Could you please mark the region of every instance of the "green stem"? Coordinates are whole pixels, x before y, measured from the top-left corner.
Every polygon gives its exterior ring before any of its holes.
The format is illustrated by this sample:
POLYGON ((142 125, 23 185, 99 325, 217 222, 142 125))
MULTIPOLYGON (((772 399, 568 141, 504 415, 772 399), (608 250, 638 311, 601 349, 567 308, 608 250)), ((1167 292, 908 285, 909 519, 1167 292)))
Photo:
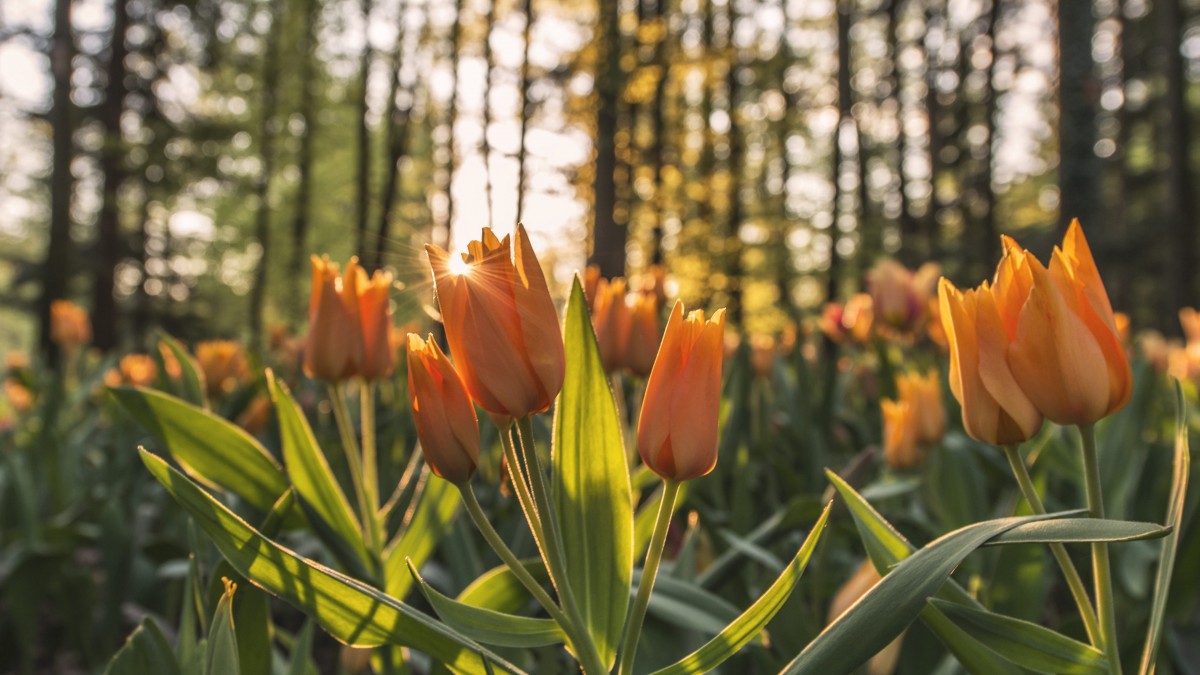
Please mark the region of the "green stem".
MULTIPOLYGON (((557 520, 557 516, 536 449, 532 426, 532 416, 527 416, 516 421, 527 479, 531 489, 533 504, 540 518, 543 535, 541 545, 548 569, 566 614, 581 627, 587 627, 568 579, 564 545, 557 520)), ((585 647, 592 652, 597 663, 602 663, 594 643, 588 634, 585 647)), ((585 672, 607 672, 603 667, 598 671, 587 668, 585 663, 585 672)))
POLYGON ((631 675, 642 626, 652 590, 660 564, 667 534, 680 486, 679 482, 668 480, 664 482, 664 492, 661 499, 655 525, 643 567, 636 597, 621 642, 618 675, 631 675))
MULTIPOLYGON (((1093 571, 1097 611, 1104 638, 1104 651, 1110 661, 1111 673, 1115 675, 1121 675, 1121 667, 1116 630, 1110 562, 1107 544, 1102 542, 1092 543, 1093 571)), ((1084 468, 1084 474, 1089 514, 1092 518, 1104 519, 1104 507, 1093 424, 1079 425, 1084 468)))
POLYGON ((363 482, 363 473, 358 443, 353 428, 345 398, 345 391, 335 383, 331 382, 328 385, 331 404, 345 454, 359 510, 364 537, 368 550, 377 553, 379 545, 375 538, 375 526, 371 524, 377 521, 374 511, 370 508, 363 482))
POLYGON ((376 390, 374 381, 362 380, 360 386, 360 412, 362 444, 362 466, 364 487, 368 503, 373 511, 379 509, 379 493, 377 461, 377 450, 375 420, 375 399, 376 390))
MULTIPOLYGON (((1104 640, 1097 617, 1084 584, 1064 545, 1060 542, 1053 542, 1048 545, 1063 573, 1071 593, 1077 605, 1090 641, 1095 646, 1099 647, 1104 640)), ((1019 444, 1002 446, 1020 488, 1022 494, 1034 514, 1041 515, 1047 513, 1027 470, 1019 452, 1019 444)))

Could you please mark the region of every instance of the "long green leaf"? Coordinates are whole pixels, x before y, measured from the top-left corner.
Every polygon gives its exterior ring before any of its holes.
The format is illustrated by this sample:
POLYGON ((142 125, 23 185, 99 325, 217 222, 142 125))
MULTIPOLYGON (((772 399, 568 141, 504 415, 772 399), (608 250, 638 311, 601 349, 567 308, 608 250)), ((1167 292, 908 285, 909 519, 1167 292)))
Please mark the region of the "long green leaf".
POLYGON ((1034 623, 938 599, 933 597, 929 602, 975 639, 1017 665, 1042 673, 1070 675, 1102 675, 1109 672, 1107 661, 1103 653, 1091 646, 1077 641, 1034 623))
POLYGON ((168 348, 178 362, 180 367, 184 398, 190 403, 207 408, 206 385, 203 374, 192 357, 178 340, 166 333, 160 331, 158 335, 160 339, 168 348))
POLYGON ((825 527, 831 507, 826 507, 793 560, 771 586, 742 614, 715 637, 699 649, 668 668, 657 671, 654 675, 677 675, 708 672, 732 656, 759 633, 780 609, 795 587, 803 573, 825 527))
POLYGON ((451 482, 435 477, 427 466, 422 468, 421 480, 427 481, 417 503, 411 507, 411 512, 406 514, 404 530, 390 547, 385 552, 384 566, 387 592, 394 597, 404 598, 412 587, 413 579, 405 567, 405 561, 410 559, 419 567, 424 564, 440 542, 450 531, 461 504, 459 492, 451 482))
POLYGON ((143 388, 118 388, 109 390, 111 395, 164 446, 192 478, 209 487, 216 487, 236 494, 264 513, 268 512, 279 497, 289 486, 280 466, 261 444, 239 427, 205 410, 163 393, 143 388))
POLYGON ((986 543, 986 546, 1009 544, 1063 542, 1067 543, 1084 542, 1125 542, 1163 537, 1169 533, 1170 529, 1154 523, 1101 519, 1079 518, 1063 518, 1058 520, 1043 521, 1022 525, 1005 532, 986 543))
POLYGON ((586 627, 606 665, 612 666, 628 610, 633 563, 633 522, 629 470, 615 401, 601 363, 581 284, 576 277, 566 314, 565 327, 566 376, 556 409, 554 424, 553 473, 553 494, 561 530, 569 584, 580 607, 586 627))
POLYGON ((267 382, 279 422, 282 452, 287 473, 299 496, 352 548, 363 562, 368 560, 360 525, 322 450, 319 446, 307 420, 284 383, 268 371, 267 382))
MULTIPOLYGON (((479 607, 510 613, 518 612, 533 599, 530 593, 508 567, 502 564, 486 572, 466 587, 457 597, 457 601, 479 607)), ((548 575, 543 561, 539 558, 529 558, 521 561, 534 579, 544 585, 548 582, 548 575)))
POLYGON ((240 675, 241 671, 233 612, 233 599, 236 588, 232 582, 226 582, 225 590, 220 598, 213 616, 207 640, 206 675, 240 675))
POLYGON ((113 657, 104 671, 104 675, 144 675, 151 673, 162 675, 179 675, 180 670, 174 654, 164 635, 153 620, 148 617, 131 634, 124 645, 113 657))
POLYGON ((1139 668, 1139 675, 1150 675, 1155 672, 1157 657, 1162 637, 1162 628, 1179 541, 1190 474, 1190 456, 1188 436, 1188 417, 1186 400, 1179 382, 1175 380, 1176 404, 1176 432, 1173 468, 1172 486, 1167 509, 1166 524, 1173 529, 1161 543, 1158 569, 1155 580, 1149 625, 1139 668))
POLYGON ((526 617, 463 603, 441 594, 426 583, 420 576, 415 566, 410 563, 409 569, 419 589, 443 621, 456 630, 482 643, 510 647, 536 647, 565 643, 565 634, 560 626, 552 619, 526 617))
POLYGON ((301 609, 341 642, 357 646, 375 646, 390 644, 413 647, 463 672, 484 673, 494 667, 520 674, 520 669, 478 644, 398 600, 364 584, 307 559, 263 537, 248 524, 160 458, 142 449, 141 456, 148 469, 192 516, 234 568, 254 584, 301 609))
POLYGON ((933 605, 927 603, 920 613, 921 621, 931 629, 949 650, 955 659, 972 675, 1025 675, 1027 671, 1018 667, 978 641, 933 605))

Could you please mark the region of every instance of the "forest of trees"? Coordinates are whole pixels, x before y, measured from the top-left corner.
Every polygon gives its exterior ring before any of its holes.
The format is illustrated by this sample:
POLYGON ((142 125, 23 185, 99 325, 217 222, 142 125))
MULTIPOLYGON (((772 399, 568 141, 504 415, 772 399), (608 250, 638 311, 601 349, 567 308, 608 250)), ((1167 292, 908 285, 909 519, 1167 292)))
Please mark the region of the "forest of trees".
MULTIPOLYGON (((47 0, 4 4, 0 35, 0 347, 46 346, 49 303, 67 296, 90 307, 100 349, 138 345, 160 327, 186 339, 233 335, 261 344, 271 324, 303 324, 310 252, 358 256, 368 268, 389 266, 405 286, 427 288, 423 243, 460 244, 489 224, 505 231, 525 221, 560 284, 589 261, 615 277, 661 262, 671 270, 685 303, 729 306, 731 324, 767 334, 862 283, 863 272, 882 255, 914 264, 937 259, 951 278, 972 280, 988 274, 999 254, 998 234, 1011 234, 1042 255, 1073 216, 1082 219, 1116 306, 1131 313, 1136 325, 1172 329, 1176 308, 1196 302, 1197 224, 1191 119, 1200 67, 1200 6, 1180 0, 600 0, 47 0)), ((429 293, 398 295, 400 319, 421 318, 429 293)))

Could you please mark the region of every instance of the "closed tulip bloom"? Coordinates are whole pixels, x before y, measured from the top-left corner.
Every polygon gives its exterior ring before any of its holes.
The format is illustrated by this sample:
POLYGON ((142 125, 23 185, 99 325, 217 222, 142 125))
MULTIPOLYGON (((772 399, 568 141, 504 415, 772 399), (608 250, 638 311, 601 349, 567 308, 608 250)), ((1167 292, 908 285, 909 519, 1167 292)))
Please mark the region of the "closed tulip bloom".
POLYGON ((663 479, 682 481, 705 475, 714 468, 717 457, 717 438, 724 336, 725 309, 718 310, 707 322, 701 310, 693 311, 684 319, 682 302, 677 302, 668 320, 661 345, 648 381, 638 424, 638 449, 643 462, 663 479))
POLYGON ((930 445, 938 442, 945 436, 946 418, 941 389, 936 369, 925 374, 911 373, 901 375, 897 381, 898 392, 901 400, 912 404, 916 431, 916 442, 922 445, 930 445))
POLYGON ((980 441, 997 445, 1017 443, 1032 437, 1041 427, 1043 418, 1026 393, 1017 383, 1006 358, 1009 338, 1001 321, 991 289, 986 282, 978 289, 961 291, 943 277, 939 286, 941 316, 950 351, 950 389, 962 408, 963 424, 968 434, 980 441))
POLYGON ((891 259, 883 259, 870 270, 867 276, 868 285, 873 302, 876 316, 881 322, 893 328, 904 330, 911 328, 921 319, 924 309, 923 304, 914 286, 913 273, 903 265, 891 259))
POLYGON ((875 316, 875 309, 872 295, 865 293, 857 293, 850 298, 845 305, 841 317, 842 327, 855 341, 862 342, 868 341, 871 335, 875 316))
POLYGON ((565 354, 558 317, 540 266, 523 226, 518 225, 513 245, 507 236, 500 241, 490 228, 484 228, 482 238, 471 242, 461 261, 451 261, 449 254, 434 245, 427 246, 448 343, 464 382, 473 399, 494 416, 518 418, 548 409, 562 387, 565 374, 565 354))
POLYGON ((309 312, 309 327, 305 345, 303 366, 305 374, 311 378, 332 382, 345 380, 357 375, 362 362, 362 340, 357 295, 358 269, 356 257, 350 260, 344 274, 339 277, 339 266, 325 257, 318 258, 315 254, 312 259, 312 287, 309 312))
POLYGON ((613 372, 621 369, 624 363, 630 335, 631 323, 631 316, 626 300, 626 280, 621 278, 610 280, 600 279, 596 289, 596 297, 593 305, 592 320, 596 335, 602 364, 606 372, 613 372))
POLYGON ((389 302, 389 293, 394 279, 390 272, 376 271, 369 279, 362 269, 358 267, 357 292, 358 310, 361 323, 362 345, 363 358, 359 373, 364 379, 371 380, 387 377, 393 372, 395 365, 394 352, 392 348, 393 332, 389 302))
POLYGON ((586 267, 583 276, 583 286, 586 300, 587 300, 589 311, 594 308, 594 304, 597 294, 597 289, 602 278, 600 266, 593 264, 586 267))
POLYGON ((195 348, 196 361, 204 376, 208 395, 214 396, 231 391, 236 388, 238 382, 247 376, 249 369, 241 344, 231 340, 213 340, 198 343, 195 348))
POLYGON ((918 443, 918 430, 917 407, 907 400, 882 399, 881 406, 884 428, 883 440, 884 458, 888 465, 897 469, 910 469, 919 466, 924 458, 924 454, 918 443))
POLYGON ((65 351, 70 351, 90 342, 92 337, 91 323, 86 310, 72 302, 65 300, 56 300, 51 303, 50 335, 52 342, 65 351))
POLYGON ((656 296, 645 294, 637 294, 634 298, 630 311, 630 328, 625 361, 626 367, 636 376, 647 377, 651 372, 662 336, 659 321, 658 302, 656 296))
POLYGON ((416 334, 408 334, 408 376, 410 401, 424 457, 435 474, 456 484, 462 484, 470 479, 477 467, 479 458, 479 433, 475 409, 464 385, 453 365, 431 336, 425 342, 416 334))
POLYGON ((1014 378, 1040 412, 1047 418, 1060 424, 1091 424, 1126 405, 1132 392, 1132 374, 1107 294, 1079 223, 1073 221, 1060 248, 1055 247, 1049 269, 1011 240, 1005 240, 1006 252, 998 270, 994 292, 998 311, 1011 343, 1008 349, 1008 359, 1014 378))

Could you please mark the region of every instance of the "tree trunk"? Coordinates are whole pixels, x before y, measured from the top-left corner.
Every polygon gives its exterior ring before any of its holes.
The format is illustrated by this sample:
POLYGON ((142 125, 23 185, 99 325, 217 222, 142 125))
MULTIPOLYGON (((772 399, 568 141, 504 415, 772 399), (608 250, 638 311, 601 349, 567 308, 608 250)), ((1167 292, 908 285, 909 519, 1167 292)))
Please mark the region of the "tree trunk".
MULTIPOLYGON (((304 265, 308 251, 308 234, 310 219, 313 159, 313 140, 315 135, 317 119, 313 84, 315 52, 317 44, 316 24, 319 7, 318 0, 304 0, 305 26, 304 39, 300 52, 300 94, 299 113, 304 123, 298 151, 297 163, 299 172, 292 226, 292 248, 288 266, 288 278, 296 280, 306 277, 304 265)), ((302 312, 307 303, 302 294, 297 294, 298 306, 302 312)))
POLYGON ((906 119, 904 107, 903 80, 899 57, 903 47, 900 43, 898 35, 898 27, 902 14, 903 0, 891 0, 889 4, 887 36, 891 57, 891 72, 890 81, 896 109, 897 135, 895 153, 896 189, 899 200, 899 212, 898 223, 901 243, 900 256, 907 265, 914 266, 920 259, 914 245, 919 237, 918 223, 912 212, 908 194, 908 175, 905 165, 908 152, 908 141, 904 126, 906 119))
POLYGON ((401 86, 401 72, 403 59, 404 37, 404 12, 406 5, 403 1, 400 6, 400 28, 396 41, 388 103, 387 126, 386 130, 388 153, 387 178, 383 187, 382 199, 373 258, 369 262, 369 269, 377 269, 384 266, 390 237, 390 228, 395 209, 398 193, 401 189, 400 178, 400 163, 407 150, 410 110, 411 102, 408 107, 400 108, 397 99, 401 86))
POLYGON ((492 121, 491 108, 491 100, 493 61, 492 45, 490 41, 494 27, 497 0, 488 0, 488 8, 485 20, 485 31, 483 41, 483 56, 485 71, 485 79, 483 97, 483 127, 481 141, 481 152, 483 161, 485 177, 486 225, 490 228, 495 228, 494 219, 493 183, 491 171, 491 148, 488 136, 492 121))
MULTIPOLYGON (((653 137, 653 144, 650 150, 650 160, 654 168, 654 198, 652 204, 652 215, 654 222, 652 233, 649 258, 652 264, 661 265, 663 261, 662 241, 667 210, 667 200, 665 194, 663 175, 665 162, 665 137, 666 133, 665 116, 666 97, 671 61, 668 48, 678 37, 668 33, 664 24, 661 35, 656 30, 654 35, 660 35, 654 47, 653 62, 659 69, 659 76, 656 86, 654 99, 651 103, 651 121, 653 137)), ((657 0, 654 4, 653 22, 665 24, 669 21, 664 6, 667 0, 657 0)))
POLYGON ((728 317, 735 330, 740 330, 744 323, 744 314, 742 286, 743 264, 743 249, 741 237, 741 227, 743 216, 741 195, 744 169, 744 139, 740 128, 739 111, 741 56, 734 40, 734 28, 738 22, 737 0, 731 0, 729 4, 729 39, 727 45, 730 55, 730 64, 727 74, 727 87, 729 127, 729 152, 728 161, 729 183, 729 204, 728 227, 725 245, 726 265, 726 280, 729 296, 728 317))
POLYGON ((452 26, 450 39, 452 83, 448 111, 448 124, 445 192, 447 207, 445 237, 447 250, 453 241, 452 230, 453 232, 455 201, 453 191, 454 174, 456 167, 456 138, 455 127, 457 116, 458 88, 459 84, 459 49, 460 49, 463 0, 455 0, 455 21, 452 26))
POLYGON ((357 118, 358 126, 357 143, 358 147, 357 182, 357 212, 355 253, 361 258, 365 258, 367 244, 366 239, 369 215, 370 193, 370 134, 367 121, 369 110, 369 79, 373 52, 369 37, 370 18, 372 9, 372 0, 362 0, 361 7, 364 31, 363 35, 364 43, 361 55, 359 108, 357 118))
POLYGON ((981 223, 980 258, 982 262, 982 274, 986 276, 987 272, 993 267, 1000 257, 1000 243, 996 220, 996 201, 993 180, 994 158, 996 143, 997 92, 995 88, 995 78, 997 62, 1000 55, 996 45, 997 25, 1002 8, 1002 0, 991 0, 991 7, 988 15, 986 28, 991 54, 991 59, 986 72, 986 81, 984 93, 984 121, 987 132, 987 151, 984 158, 979 183, 981 202, 981 223))
POLYGON ((276 99, 279 73, 278 44, 282 28, 280 18, 278 0, 268 0, 267 5, 270 23, 267 32, 263 64, 261 120, 259 136, 261 169, 255 188, 257 202, 255 222, 255 238, 260 247, 261 255, 255 270, 250 300, 250 344, 253 349, 262 349, 265 298, 270 260, 270 214, 269 191, 274 159, 276 99))
POLYGON ((1092 56, 1092 42, 1095 26, 1092 3, 1069 0, 1058 0, 1059 51, 1059 115, 1058 128, 1060 144, 1059 161, 1060 212, 1059 227, 1063 232, 1072 219, 1077 218, 1086 226, 1100 227, 1099 161, 1093 148, 1096 138, 1096 100, 1100 92, 1092 56))
POLYGON ((829 303, 840 299, 840 289, 842 261, 837 249, 839 237, 839 223, 844 201, 840 181, 843 158, 843 150, 841 146, 841 133, 844 122, 851 117, 850 56, 850 6, 843 0, 838 3, 837 13, 838 85, 838 116, 835 128, 831 166, 831 176, 834 188, 834 208, 833 221, 829 227, 830 246, 826 298, 829 303))
POLYGON ((619 2, 601 2, 600 23, 600 42, 597 89, 596 154, 594 185, 594 219, 592 248, 589 263, 598 265, 602 276, 609 278, 625 275, 627 230, 616 221, 616 139, 620 99, 623 87, 620 54, 619 2))
POLYGON ((42 296, 38 306, 40 343, 50 365, 58 364, 59 352, 51 340, 50 307, 54 301, 65 297, 71 265, 69 259, 73 252, 70 232, 73 183, 71 164, 74 155, 71 92, 72 63, 75 48, 71 26, 71 0, 55 0, 55 24, 51 55, 51 67, 54 81, 53 102, 50 114, 53 136, 53 152, 51 182, 51 206, 49 238, 43 270, 42 296))
POLYGON ((1162 127, 1168 161, 1165 179, 1164 219, 1168 226, 1168 285, 1163 313, 1169 316, 1182 307, 1193 306, 1195 302, 1196 258, 1196 209, 1193 194, 1194 184, 1190 163, 1191 138, 1185 89, 1188 82, 1181 47, 1185 22, 1180 0, 1161 0, 1157 5, 1160 16, 1161 43, 1165 54, 1165 78, 1167 85, 1165 113, 1167 118, 1162 127))
MULTIPOLYGON (((925 104, 928 123, 928 147, 930 192, 927 210, 923 223, 924 255, 931 259, 939 259, 943 249, 940 234, 939 215, 944 205, 938 190, 938 178, 943 165, 942 154, 943 143, 941 127, 942 108, 938 98, 938 80, 942 68, 940 55, 926 42, 925 56, 926 60, 926 91, 925 104)), ((925 17, 927 35, 931 34, 934 23, 945 8, 931 0, 926 6, 925 17)))
POLYGON ((100 110, 104 138, 100 156, 100 167, 104 183, 101 204, 97 221, 96 265, 93 283, 93 345, 107 352, 114 349, 118 341, 118 322, 114 282, 116 269, 123 257, 119 201, 121 187, 127 175, 123 163, 124 151, 121 124, 127 90, 125 61, 127 52, 125 36, 129 22, 128 8, 125 0, 113 0, 113 22, 106 76, 105 100, 100 110))

